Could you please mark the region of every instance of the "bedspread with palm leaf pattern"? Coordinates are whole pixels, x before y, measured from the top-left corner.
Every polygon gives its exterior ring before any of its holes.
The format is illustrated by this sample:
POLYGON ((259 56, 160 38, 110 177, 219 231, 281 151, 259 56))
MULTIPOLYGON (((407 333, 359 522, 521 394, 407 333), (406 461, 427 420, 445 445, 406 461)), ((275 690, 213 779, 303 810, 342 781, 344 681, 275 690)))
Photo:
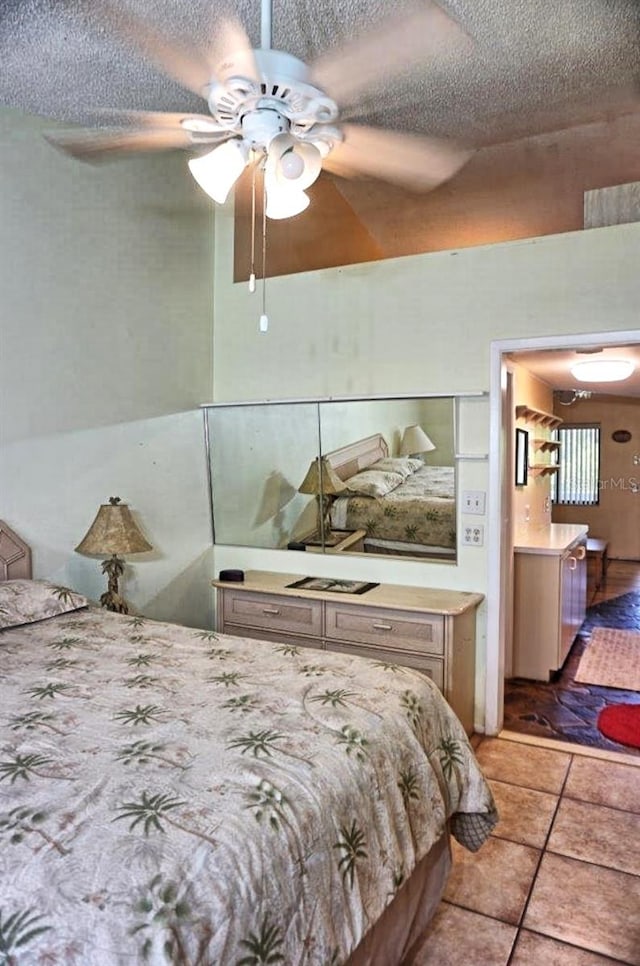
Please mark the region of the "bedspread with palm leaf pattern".
POLYGON ((97 966, 144 963, 217 964, 339 964, 344 962, 419 860, 449 825, 462 842, 477 849, 495 822, 493 801, 459 722, 428 679, 410 670, 359 658, 213 634, 90 608, 0 633, 0 964, 55 964, 97 966))
POLYGON ((412 474, 398 486, 382 497, 358 496, 340 496, 333 503, 331 509, 331 522, 335 529, 364 529, 370 538, 398 541, 455 549, 456 543, 455 472, 453 467, 425 465, 412 474))

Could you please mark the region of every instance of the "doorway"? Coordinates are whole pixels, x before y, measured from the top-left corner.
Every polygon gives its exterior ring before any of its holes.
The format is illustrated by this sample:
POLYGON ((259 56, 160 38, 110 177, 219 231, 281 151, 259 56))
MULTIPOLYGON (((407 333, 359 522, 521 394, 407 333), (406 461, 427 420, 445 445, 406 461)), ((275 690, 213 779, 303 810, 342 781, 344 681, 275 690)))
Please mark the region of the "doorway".
POLYGON ((491 442, 489 465, 489 530, 488 553, 489 565, 487 635, 487 664, 485 702, 485 729, 487 734, 498 734, 504 724, 504 682, 511 645, 511 629, 513 617, 513 537, 512 476, 510 471, 513 407, 510 399, 509 360, 514 356, 528 353, 573 351, 624 346, 640 347, 640 329, 582 335, 496 341, 491 344, 490 435, 491 442))

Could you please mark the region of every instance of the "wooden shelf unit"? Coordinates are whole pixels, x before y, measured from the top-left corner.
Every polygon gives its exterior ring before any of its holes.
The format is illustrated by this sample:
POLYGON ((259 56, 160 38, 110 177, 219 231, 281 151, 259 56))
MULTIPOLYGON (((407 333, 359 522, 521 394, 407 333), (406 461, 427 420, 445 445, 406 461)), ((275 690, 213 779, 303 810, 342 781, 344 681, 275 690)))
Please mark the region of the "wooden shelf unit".
POLYGON ((516 418, 525 420, 551 429, 556 427, 563 422, 562 418, 546 412, 532 408, 526 405, 516 405, 516 418))
POLYGON ((534 438, 532 442, 535 448, 544 452, 558 452, 561 446, 560 441, 543 438, 534 438))
POLYGON ((551 474, 557 472, 559 468, 559 464, 529 464, 529 471, 538 473, 543 476, 551 474))

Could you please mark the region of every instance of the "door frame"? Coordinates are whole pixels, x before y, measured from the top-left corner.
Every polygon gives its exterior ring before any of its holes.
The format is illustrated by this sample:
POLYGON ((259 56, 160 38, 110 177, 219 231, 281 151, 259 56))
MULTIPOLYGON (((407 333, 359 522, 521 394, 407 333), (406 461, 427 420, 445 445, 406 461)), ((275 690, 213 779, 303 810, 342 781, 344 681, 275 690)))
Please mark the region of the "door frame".
POLYGON ((511 645, 509 629, 512 625, 512 562, 513 558, 512 519, 512 476, 508 459, 512 451, 511 444, 515 415, 508 399, 507 358, 508 353, 596 346, 604 347, 625 344, 640 344, 640 329, 491 341, 490 347, 490 435, 489 458, 487 617, 485 695, 485 734, 496 735, 502 730, 504 710, 504 676, 507 647, 511 645))

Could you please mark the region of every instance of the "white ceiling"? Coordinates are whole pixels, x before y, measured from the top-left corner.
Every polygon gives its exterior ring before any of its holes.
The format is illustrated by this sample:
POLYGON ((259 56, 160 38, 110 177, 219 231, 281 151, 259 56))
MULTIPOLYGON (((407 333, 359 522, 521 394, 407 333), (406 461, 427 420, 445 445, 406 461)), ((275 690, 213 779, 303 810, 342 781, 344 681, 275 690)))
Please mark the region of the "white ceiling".
MULTIPOLYGON (((454 15, 474 39, 473 52, 440 57, 432 52, 417 72, 372 86, 355 116, 383 126, 458 138, 476 146, 512 139, 532 132, 557 129, 638 108, 637 92, 640 73, 640 5, 637 0, 441 0, 441 6, 454 15)), ((96 15, 97 0, 2 0, 0 7, 0 104, 64 120, 86 120, 91 111, 106 107, 184 111, 202 110, 205 103, 173 82, 111 35, 96 15)), ((345 43, 373 22, 404 5, 395 0, 273 0, 273 45, 309 61, 332 45, 345 43)), ((114 7, 128 9, 164 30, 169 37, 179 36, 190 44, 207 48, 223 10, 234 10, 246 27, 253 45, 260 45, 260 4, 254 0, 127 0, 111 0, 114 7)), ((398 50, 398 66, 403 66, 403 53, 398 50)))
POLYGON ((598 394, 603 394, 640 397, 640 344, 615 346, 606 346, 597 353, 581 353, 575 349, 559 350, 529 351, 511 354, 511 358, 529 370, 555 390, 580 389, 588 390, 598 394), (611 383, 590 383, 580 382, 573 377, 569 368, 578 361, 605 359, 629 359, 634 362, 635 370, 629 378, 621 382, 611 383))

